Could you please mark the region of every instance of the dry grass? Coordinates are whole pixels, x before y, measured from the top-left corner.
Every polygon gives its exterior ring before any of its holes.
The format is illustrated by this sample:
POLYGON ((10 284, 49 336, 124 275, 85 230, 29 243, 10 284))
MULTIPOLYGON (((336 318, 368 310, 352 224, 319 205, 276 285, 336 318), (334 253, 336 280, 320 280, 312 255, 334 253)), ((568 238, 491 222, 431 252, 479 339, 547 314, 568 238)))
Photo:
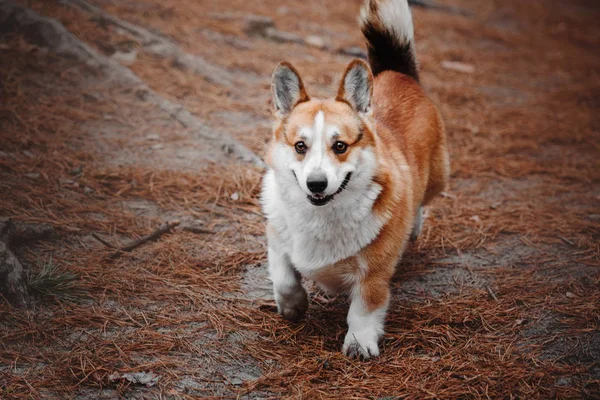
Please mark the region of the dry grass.
MULTIPOLYGON (((62 398, 85 394, 95 399, 101 389, 115 390, 124 397, 136 394, 189 398, 200 395, 220 397, 257 396, 280 398, 379 398, 593 398, 599 396, 600 260, 598 206, 600 199, 598 102, 600 58, 591 50, 599 40, 594 14, 540 0, 528 5, 499 1, 488 4, 455 1, 476 14, 472 19, 416 9, 415 17, 424 84, 443 111, 450 139, 453 173, 449 196, 438 199, 420 240, 409 248, 393 282, 394 295, 380 358, 366 363, 349 360, 340 354, 347 308, 342 298, 330 303, 315 295, 306 319, 290 325, 274 314, 272 301, 249 298, 239 284, 247 267, 265 262, 263 223, 258 202, 261 172, 240 164, 207 164, 190 171, 145 164, 118 164, 109 161, 122 150, 139 157, 144 134, 164 128, 171 143, 178 143, 178 126, 160 113, 136 103, 127 88, 106 86, 95 72, 44 53, 15 37, 2 39, 1 87, 0 128, 3 155, 0 159, 0 214, 24 221, 50 223, 60 231, 60 239, 22 250, 27 267, 38 272, 37 260, 51 257, 58 269, 78 276, 77 287, 89 294, 81 301, 40 302, 27 311, 0 305, 0 398, 62 398), (163 220, 195 221, 215 234, 196 234, 179 229, 118 258, 90 236, 94 232, 120 245, 152 231, 163 220), (469 279, 485 282, 482 286, 455 281, 457 289, 436 295, 428 291, 429 278, 448 269, 465 271, 469 279), (110 381, 111 373, 154 371, 161 376, 157 386, 145 389, 124 380, 110 381), (128 127, 130 134, 97 138, 89 130, 108 121, 128 127), (448 71, 439 66, 446 59, 476 64, 472 76, 448 71), (238 385, 232 378, 231 367, 259 368, 260 376, 238 385), (424 292, 408 291, 405 282, 422 282, 424 292), (181 382, 189 377, 199 385, 195 388, 182 389, 181 382)), ((278 14, 279 2, 188 2, 185 8, 175 1, 99 2, 108 12, 166 33, 185 48, 227 68, 239 67, 265 78, 284 53, 305 72, 310 87, 331 93, 347 59, 312 49, 245 38, 242 18, 216 20, 210 13, 252 13, 273 16, 282 29, 307 34, 327 34, 340 45, 361 44, 354 22, 358 1, 341 8, 318 0, 286 5, 288 14, 278 14), (214 43, 198 44, 198 27, 250 40, 252 48, 242 51, 214 43)), ((201 117, 218 124, 215 113, 223 108, 268 117, 268 81, 223 89, 197 79, 189 72, 174 70, 169 62, 141 54, 132 69, 164 95, 183 103, 201 117)), ((70 30, 99 49, 127 39, 54 2, 27 1, 36 11, 59 18, 70 30)), ((233 133, 250 147, 261 152, 270 133, 251 126, 233 133)))

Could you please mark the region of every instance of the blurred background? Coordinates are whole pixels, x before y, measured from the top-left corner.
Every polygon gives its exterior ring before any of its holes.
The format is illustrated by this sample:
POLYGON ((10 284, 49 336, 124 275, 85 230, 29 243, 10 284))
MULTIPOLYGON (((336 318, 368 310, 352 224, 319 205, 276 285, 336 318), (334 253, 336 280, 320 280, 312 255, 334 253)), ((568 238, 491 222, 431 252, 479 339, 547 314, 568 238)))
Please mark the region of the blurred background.
POLYGON ((411 0, 422 86, 441 110, 447 128, 452 168, 451 184, 430 210, 421 239, 409 246, 396 275, 381 358, 363 364, 341 356, 347 306, 345 298, 328 299, 311 286, 311 307, 303 322, 289 325, 276 314, 265 267, 264 222, 258 202, 265 149, 271 134, 270 74, 277 63, 287 59, 299 69, 311 96, 333 97, 346 64, 367 54, 356 22, 361 0, 248 1, 188 0, 0 0, 0 399, 198 398, 235 398, 598 398, 600 394, 600 106, 600 7, 595 0, 513 0, 411 0))

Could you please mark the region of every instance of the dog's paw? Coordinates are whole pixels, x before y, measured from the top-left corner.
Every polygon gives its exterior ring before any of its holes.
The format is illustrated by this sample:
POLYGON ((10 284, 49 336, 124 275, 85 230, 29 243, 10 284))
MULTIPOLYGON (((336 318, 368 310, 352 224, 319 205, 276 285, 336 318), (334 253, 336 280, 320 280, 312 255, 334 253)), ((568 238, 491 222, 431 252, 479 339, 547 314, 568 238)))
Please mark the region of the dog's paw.
POLYGON ((343 353, 350 358, 356 358, 364 360, 379 356, 378 340, 379 336, 375 329, 364 329, 356 332, 349 331, 346 336, 343 347, 343 353))
POLYGON ((276 301, 278 309, 279 314, 281 314, 284 319, 291 321, 298 321, 304 315, 308 308, 309 303, 308 301, 308 297, 305 290, 301 289, 290 296, 276 296, 276 301))

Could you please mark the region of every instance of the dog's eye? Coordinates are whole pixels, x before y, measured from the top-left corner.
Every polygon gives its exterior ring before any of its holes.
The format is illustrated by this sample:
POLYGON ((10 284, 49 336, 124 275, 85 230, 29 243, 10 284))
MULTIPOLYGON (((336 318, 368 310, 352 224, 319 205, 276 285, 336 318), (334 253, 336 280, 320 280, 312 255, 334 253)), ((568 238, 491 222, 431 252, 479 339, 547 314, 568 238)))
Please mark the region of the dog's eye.
POLYGON ((306 152, 307 148, 304 142, 302 141, 300 141, 295 144, 295 148, 296 152, 300 154, 304 154, 306 152))
POLYGON ((345 153, 348 147, 349 146, 345 143, 340 141, 336 141, 333 146, 333 151, 337 154, 341 154, 345 153))

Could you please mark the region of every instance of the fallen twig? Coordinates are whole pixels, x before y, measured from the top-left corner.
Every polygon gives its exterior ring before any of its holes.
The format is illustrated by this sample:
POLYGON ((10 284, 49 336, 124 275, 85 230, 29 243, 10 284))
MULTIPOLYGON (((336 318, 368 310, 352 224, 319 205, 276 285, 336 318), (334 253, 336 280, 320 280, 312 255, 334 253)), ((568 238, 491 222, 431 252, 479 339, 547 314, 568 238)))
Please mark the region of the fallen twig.
POLYGON ((558 238, 562 240, 564 242, 570 245, 571 246, 575 246, 574 242, 573 242, 570 240, 562 236, 558 236, 558 238))
POLYGON ((497 296, 496 295, 493 290, 492 290, 490 286, 486 286, 486 288, 489 294, 492 298, 493 300, 497 302, 498 300, 497 296))
POLYGON ((159 238, 163 235, 171 231, 176 226, 180 225, 180 220, 174 220, 176 221, 167 222, 160 225, 156 230, 149 234, 141 237, 122 247, 118 247, 103 239, 95 233, 91 233, 93 237, 106 246, 113 249, 117 251, 111 255, 111 258, 115 258, 119 256, 122 252, 130 252, 136 248, 147 242, 155 240, 159 238))
POLYGON ((196 226, 186 225, 181 227, 182 230, 198 234, 213 234, 214 232, 208 229, 201 228, 196 226))
POLYGON ((110 248, 114 249, 118 249, 118 247, 113 245, 109 242, 105 240, 95 233, 92 233, 92 236, 101 243, 110 248))
POLYGON ((122 251, 129 252, 143 244, 149 241, 155 240, 166 233, 170 232, 170 230, 180 224, 180 220, 176 220, 171 222, 167 222, 159 226, 155 231, 148 235, 144 236, 119 249, 122 251))

